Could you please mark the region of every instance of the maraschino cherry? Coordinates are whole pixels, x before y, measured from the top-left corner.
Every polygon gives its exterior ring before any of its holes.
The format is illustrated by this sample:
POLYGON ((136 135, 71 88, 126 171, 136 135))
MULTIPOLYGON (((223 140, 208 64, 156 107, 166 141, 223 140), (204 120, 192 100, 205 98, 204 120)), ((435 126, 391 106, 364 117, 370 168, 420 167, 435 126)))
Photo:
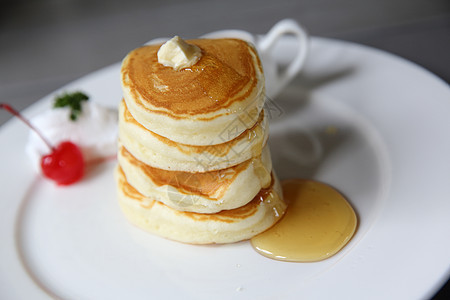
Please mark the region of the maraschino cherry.
POLYGON ((55 147, 44 137, 40 131, 36 128, 16 110, 9 105, 8 104, 0 103, 0 108, 9 112, 21 120, 41 138, 50 150, 50 153, 41 158, 41 166, 44 176, 54 181, 59 185, 68 185, 77 182, 83 177, 84 171, 84 159, 81 151, 77 145, 69 141, 64 141, 55 147))

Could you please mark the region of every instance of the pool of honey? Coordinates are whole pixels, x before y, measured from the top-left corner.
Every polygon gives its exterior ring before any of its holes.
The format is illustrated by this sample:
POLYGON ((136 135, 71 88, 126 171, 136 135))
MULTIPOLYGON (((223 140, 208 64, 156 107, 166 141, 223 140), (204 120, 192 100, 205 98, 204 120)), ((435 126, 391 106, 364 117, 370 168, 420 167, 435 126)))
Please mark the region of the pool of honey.
POLYGON ((352 207, 344 197, 337 190, 326 184, 310 180, 295 179, 283 181, 283 195, 289 206, 283 218, 270 229, 251 239, 252 245, 256 251, 265 256, 277 260, 297 262, 315 262, 331 257, 342 249, 354 235, 357 225, 357 217, 352 207))

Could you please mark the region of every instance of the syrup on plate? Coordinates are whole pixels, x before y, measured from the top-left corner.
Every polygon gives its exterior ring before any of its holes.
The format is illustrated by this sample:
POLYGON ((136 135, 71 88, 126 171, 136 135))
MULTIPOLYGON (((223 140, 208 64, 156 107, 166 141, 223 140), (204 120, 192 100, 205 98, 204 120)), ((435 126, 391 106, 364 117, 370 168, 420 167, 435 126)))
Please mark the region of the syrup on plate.
POLYGON ((354 235, 357 225, 357 217, 352 207, 340 193, 330 186, 316 181, 297 179, 282 181, 284 197, 289 206, 283 218, 270 229, 256 236, 251 239, 252 245, 257 252, 267 257, 278 260, 296 262, 315 262, 331 257, 343 248, 354 235))

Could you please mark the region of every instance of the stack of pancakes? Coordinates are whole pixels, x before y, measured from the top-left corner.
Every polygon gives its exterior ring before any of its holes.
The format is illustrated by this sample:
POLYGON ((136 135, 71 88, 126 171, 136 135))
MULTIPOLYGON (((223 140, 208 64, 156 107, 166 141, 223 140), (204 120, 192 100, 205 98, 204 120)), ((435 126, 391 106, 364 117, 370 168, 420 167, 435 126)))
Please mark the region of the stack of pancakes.
POLYGON ((268 131, 268 121, 263 109, 264 101, 264 77, 260 61, 253 46, 244 41, 235 39, 201 39, 187 41, 201 48, 202 56, 194 66, 177 71, 158 63, 157 53, 160 45, 143 46, 130 52, 122 63, 121 79, 124 96, 119 109, 119 137, 118 166, 116 176, 120 205, 127 218, 139 227, 167 238, 188 243, 227 243, 248 239, 272 226, 283 214, 286 208, 279 183, 273 172, 269 149, 267 145, 268 131))

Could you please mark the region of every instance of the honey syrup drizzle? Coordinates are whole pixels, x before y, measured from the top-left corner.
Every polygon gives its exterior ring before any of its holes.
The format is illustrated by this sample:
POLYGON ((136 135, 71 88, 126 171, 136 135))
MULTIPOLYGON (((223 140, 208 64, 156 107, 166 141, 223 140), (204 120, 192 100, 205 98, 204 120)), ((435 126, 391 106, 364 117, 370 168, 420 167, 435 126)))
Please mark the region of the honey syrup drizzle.
POLYGON ((146 102, 150 103, 155 108, 154 112, 161 112, 175 117, 181 115, 194 115, 216 111, 230 106, 234 103, 246 99, 255 89, 257 85, 256 70, 260 68, 260 62, 253 49, 248 43, 237 39, 216 39, 213 44, 209 39, 187 40, 202 49, 202 56, 198 63, 189 68, 177 71, 163 66, 157 62, 157 55, 160 45, 147 45, 134 50, 127 55, 121 70, 123 78, 134 95, 135 99, 142 99, 140 105, 146 107, 146 102), (237 55, 229 55, 230 51, 237 55))

